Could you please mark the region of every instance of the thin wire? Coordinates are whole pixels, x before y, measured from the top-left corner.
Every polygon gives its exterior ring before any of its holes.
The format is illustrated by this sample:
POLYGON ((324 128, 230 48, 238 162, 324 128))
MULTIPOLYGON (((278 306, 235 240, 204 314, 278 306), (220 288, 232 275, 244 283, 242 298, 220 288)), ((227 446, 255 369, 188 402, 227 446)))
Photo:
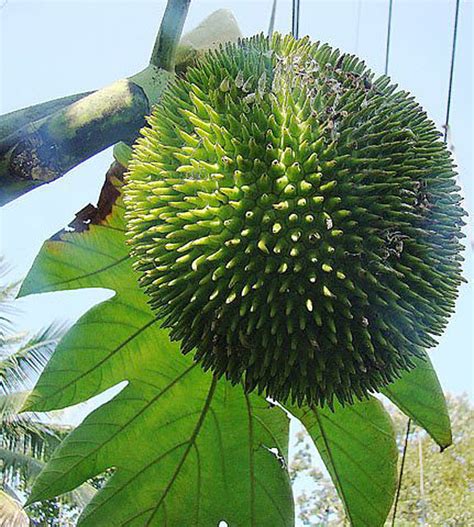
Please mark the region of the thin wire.
POLYGON ((387 30, 386 49, 385 64, 385 68, 384 72, 386 76, 388 72, 389 59, 390 51, 391 31, 392 21, 392 16, 393 0, 389 0, 388 19, 387 30))
POLYGON ((400 495, 402 480, 404 469, 405 462, 408 445, 409 436, 410 432, 411 420, 410 417, 408 420, 403 450, 400 471, 395 499, 391 527, 395 527, 395 522, 398 504, 400 495))
POLYGON ((291 32, 294 38, 295 36, 295 27, 296 9, 296 0, 292 0, 292 12, 291 31, 291 32))
POLYGON ((300 0, 297 0, 297 13, 296 24, 297 22, 296 29, 297 37, 295 38, 299 38, 299 34, 300 18, 300 0))
POLYGON ((292 3, 292 34, 295 39, 299 39, 299 31, 300 9, 300 0, 293 0, 292 3))
POLYGON ((449 127, 450 111, 452 95, 452 91, 454 75, 454 71, 456 51, 458 24, 459 16, 460 0, 456 0, 455 13, 453 34, 452 47, 450 70, 448 93, 447 101, 446 116, 444 127, 444 142, 447 143, 448 133, 449 127))

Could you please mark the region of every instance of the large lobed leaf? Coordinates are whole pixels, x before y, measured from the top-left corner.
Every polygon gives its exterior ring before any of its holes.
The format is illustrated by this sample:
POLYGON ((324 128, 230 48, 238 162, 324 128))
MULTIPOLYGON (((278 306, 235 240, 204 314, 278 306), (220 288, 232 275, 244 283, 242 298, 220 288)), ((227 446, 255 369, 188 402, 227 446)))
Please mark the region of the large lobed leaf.
POLYGON ((261 396, 245 395, 240 386, 232 387, 225 381, 216 381, 183 355, 154 318, 135 280, 123 235, 122 204, 116 203, 113 213, 81 233, 62 233, 45 243, 21 289, 21 295, 86 287, 101 287, 116 290, 116 296, 87 312, 64 338, 39 381, 27 404, 29 410, 42 411, 60 408, 83 401, 124 380, 128 381, 127 386, 113 399, 93 412, 64 442, 37 480, 29 502, 49 498, 75 488, 91 477, 113 467, 114 473, 104 489, 98 493, 83 513, 79 526, 216 525, 223 519, 233 526, 291 526, 294 521, 293 502, 285 461, 288 438, 288 418, 280 408, 269 405, 261 396))

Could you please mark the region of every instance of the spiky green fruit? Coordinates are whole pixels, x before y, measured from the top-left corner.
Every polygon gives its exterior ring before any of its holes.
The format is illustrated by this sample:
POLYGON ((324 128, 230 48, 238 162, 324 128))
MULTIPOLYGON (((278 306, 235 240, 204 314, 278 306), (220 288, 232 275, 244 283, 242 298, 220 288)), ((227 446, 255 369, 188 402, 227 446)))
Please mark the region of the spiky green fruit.
POLYGON ((195 351, 195 358, 217 374, 281 400, 290 396, 299 403, 332 404, 334 397, 345 403, 384 386, 412 366, 412 358, 435 344, 433 336, 441 334, 454 304, 460 280, 462 210, 451 157, 433 124, 412 97, 391 85, 388 77, 375 78, 359 59, 317 43, 276 35, 270 40, 258 36, 210 53, 167 89, 136 146, 126 189, 129 237, 140 278, 155 312, 171 330, 171 337, 182 341, 182 352, 195 351))

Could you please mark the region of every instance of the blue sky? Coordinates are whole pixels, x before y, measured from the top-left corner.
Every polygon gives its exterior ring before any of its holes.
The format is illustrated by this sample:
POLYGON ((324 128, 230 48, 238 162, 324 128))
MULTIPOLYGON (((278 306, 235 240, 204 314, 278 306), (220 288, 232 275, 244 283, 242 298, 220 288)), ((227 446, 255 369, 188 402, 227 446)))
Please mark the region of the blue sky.
MULTIPOLYGON (((2 0, 0 5, 0 113, 69 94, 98 88, 141 70, 147 63, 165 2, 156 0, 146 2, 82 1, 40 1, 2 0)), ((439 127, 445 116, 454 8, 455 0, 394 0, 392 40, 389 73, 401 87, 412 92, 439 127)), ((90 202, 95 204, 105 171, 112 160, 109 150, 79 166, 59 181, 32 192, 0 210, 0 250, 12 267, 11 277, 20 278, 26 274, 43 241, 69 222, 77 211, 90 202)), ((357 52, 376 73, 382 73, 384 64, 388 0, 346 1, 301 0, 300 35, 309 34, 312 39, 325 41, 348 52, 357 52)), ((473 200, 473 97, 472 40, 473 2, 463 1, 461 5, 459 35, 451 118, 451 138, 466 199, 465 205, 472 214, 473 200)), ((440 344, 431 354, 444 388, 455 393, 468 391, 473 395, 473 365, 474 333, 472 281, 474 277, 472 248, 467 248, 465 275, 471 282, 462 288, 456 312, 440 344)), ((37 296, 19 301, 23 314, 19 321, 25 328, 38 328, 54 320, 74 320, 94 303, 109 296, 109 291, 82 291, 37 296)), ((226 6, 234 12, 244 36, 267 30, 271 0, 223 1, 193 0, 186 26, 190 29, 213 10, 226 6)), ((290 29, 291 1, 279 0, 275 27, 284 33, 290 29)), ((467 234, 472 241, 472 229, 467 234)))

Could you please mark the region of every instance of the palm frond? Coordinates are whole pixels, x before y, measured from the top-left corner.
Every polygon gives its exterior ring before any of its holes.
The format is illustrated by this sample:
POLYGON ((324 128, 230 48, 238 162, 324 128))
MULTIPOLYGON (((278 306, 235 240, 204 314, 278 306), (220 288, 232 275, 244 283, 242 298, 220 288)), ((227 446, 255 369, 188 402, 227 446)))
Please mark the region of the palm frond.
POLYGON ((50 416, 46 414, 37 414, 32 412, 17 414, 30 392, 15 392, 0 396, 0 447, 34 456, 38 459, 47 459, 71 429, 71 427, 49 421, 50 416))
POLYGON ((0 344, 0 357, 4 357, 9 355, 15 346, 19 346, 20 344, 24 343, 28 336, 28 332, 24 331, 23 332, 18 331, 5 334, 0 344))
POLYGON ((19 391, 15 392, 11 392, 6 394, 0 394, 0 421, 11 419, 19 413, 23 405, 31 392, 29 391, 19 391))
POLYGON ((3 481, 10 481, 18 474, 27 479, 33 478, 38 475, 45 465, 45 462, 36 458, 29 454, 18 451, 0 447, 0 458, 2 469, 1 469, 3 481))
MULTIPOLYGON (((25 482, 30 483, 41 471, 45 467, 45 462, 23 453, 0 448, 1 474, 3 481, 4 487, 11 482, 15 482, 18 478, 22 478, 25 482)), ((60 498, 66 502, 83 509, 91 500, 97 491, 91 484, 86 482, 77 488, 65 494, 60 498)))
POLYGON ((71 425, 61 424, 57 421, 64 413, 60 410, 53 412, 44 412, 40 413, 32 412, 25 412, 20 414, 21 410, 31 391, 19 391, 17 392, 11 392, 7 394, 0 394, 0 423, 7 422, 33 423, 37 427, 41 426, 41 430, 44 430, 46 434, 50 435, 63 436, 71 431, 71 425))
POLYGON ((63 324, 53 324, 32 336, 25 342, 20 344, 17 348, 10 351, 10 353, 2 353, 3 356, 0 360, 0 392, 5 394, 10 392, 29 388, 34 382, 45 366, 52 355, 57 344, 66 331, 66 326, 63 324))
POLYGON ((0 490, 0 525, 3 527, 28 527, 30 523, 27 515, 19 501, 10 496, 4 491, 0 490))
MULTIPOLYGON (((26 399, 29 395, 29 391, 51 357, 60 339, 67 329, 65 325, 54 324, 33 335, 14 331, 11 322, 17 311, 13 301, 19 284, 12 283, 3 284, 2 279, 7 271, 4 260, 0 256, 0 478, 2 482, 2 490, 0 496, 0 526, 29 525, 28 519, 22 524, 23 519, 27 518, 15 493, 17 489, 27 490, 61 441, 72 428, 54 422, 58 417, 57 413, 53 416, 46 413, 39 414, 32 412, 20 413, 26 399)), ((61 498, 75 507, 84 507, 96 492, 91 484, 86 484, 61 498)))
POLYGON ((70 430, 65 427, 60 428, 44 423, 38 423, 21 416, 21 418, 9 421, 3 421, 0 426, 0 447, 24 453, 33 456, 38 459, 48 459, 59 444, 70 430))
POLYGON ((4 278, 10 270, 3 257, 0 256, 0 347, 3 340, 11 330, 11 320, 16 311, 12 302, 14 298, 19 285, 18 282, 14 282, 4 283, 4 278))
MULTIPOLYGON (((15 299, 17 293, 20 285, 20 281, 12 282, 0 285, 0 303, 6 302, 10 302, 15 299)), ((1 276, 1 271, 0 274, 1 276)))
POLYGON ((5 482, 3 481, 1 485, 3 491, 11 497, 21 503, 22 499, 18 491, 5 482))
POLYGON ((48 458, 60 443, 60 438, 56 436, 47 435, 41 430, 35 430, 30 426, 27 428, 21 424, 17 423, 13 425, 11 423, 8 425, 3 424, 0 428, 0 435, 1 437, 0 448, 10 451, 13 453, 19 453, 33 457, 39 460, 43 460, 48 458))

